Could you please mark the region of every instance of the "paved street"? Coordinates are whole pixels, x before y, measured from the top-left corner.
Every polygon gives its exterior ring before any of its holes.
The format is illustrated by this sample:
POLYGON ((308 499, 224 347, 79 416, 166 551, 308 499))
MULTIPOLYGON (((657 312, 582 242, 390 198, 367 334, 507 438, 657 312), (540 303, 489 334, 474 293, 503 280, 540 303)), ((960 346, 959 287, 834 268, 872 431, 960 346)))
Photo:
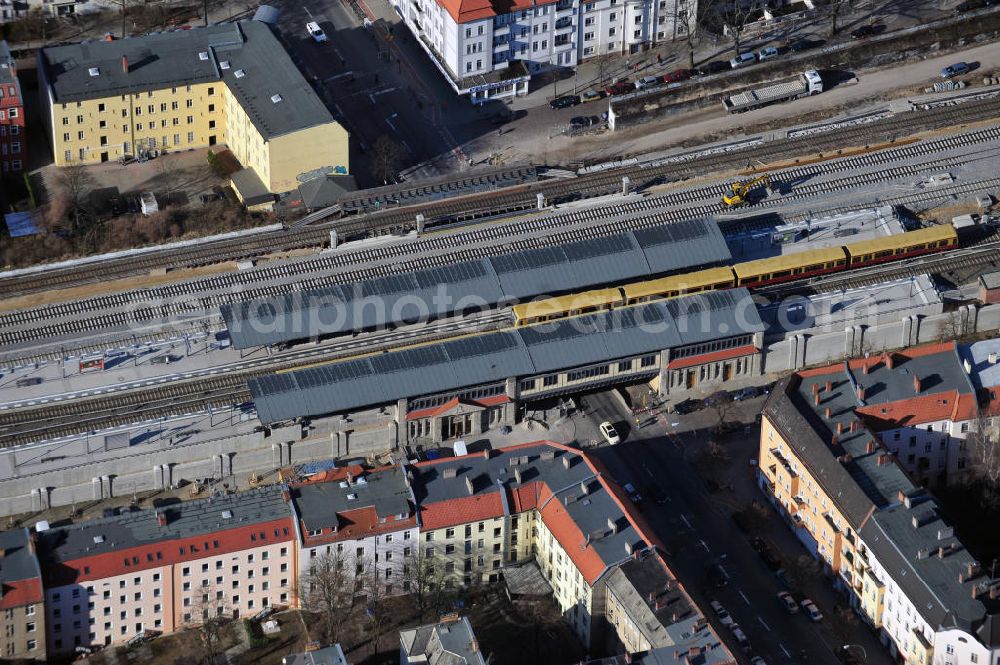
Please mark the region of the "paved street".
MULTIPOLYGON (((785 587, 750 546, 749 539, 736 528, 732 512, 764 499, 755 486, 749 459, 756 456, 757 445, 756 432, 724 441, 731 458, 714 479, 722 489, 710 492, 695 464, 716 414, 707 410, 684 416, 671 415, 641 429, 630 428, 623 443, 613 447, 604 445, 595 452, 619 483, 631 482, 640 491, 657 484, 669 498, 663 506, 646 496, 640 509, 669 551, 668 560, 690 593, 707 612, 709 600, 719 600, 748 636, 754 655, 762 655, 768 663, 834 664, 840 662, 833 652, 841 646, 831 630, 829 618, 811 624, 801 613, 790 617, 779 605, 775 594, 785 587), (729 580, 725 587, 715 588, 706 577, 706 566, 719 561, 729 580)), ((620 427, 631 420, 618 397, 606 392, 584 397, 588 409, 585 418, 595 424, 610 419, 620 427)), ((777 546, 786 562, 806 552, 776 515, 771 516, 763 536, 777 546)), ((858 627, 851 641, 864 646, 870 664, 889 664, 892 660, 869 631, 858 627)), ((812 580, 804 589, 828 618, 837 597, 827 581, 812 580)), ((752 422, 763 403, 763 397, 735 405, 726 419, 752 422)), ((717 618, 709 610, 709 617, 734 651, 739 650, 729 631, 718 624, 717 618)))

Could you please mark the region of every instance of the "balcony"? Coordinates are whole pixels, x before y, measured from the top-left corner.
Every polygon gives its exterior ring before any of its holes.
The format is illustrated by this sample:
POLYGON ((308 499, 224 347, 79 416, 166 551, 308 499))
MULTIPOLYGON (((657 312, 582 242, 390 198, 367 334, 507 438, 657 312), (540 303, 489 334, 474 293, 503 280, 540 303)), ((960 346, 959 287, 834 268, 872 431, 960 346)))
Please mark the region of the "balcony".
POLYGON ((557 16, 562 16, 567 13, 575 11, 574 2, 569 2, 561 1, 556 4, 555 10, 557 16))
POLYGON ((557 19, 554 26, 555 30, 559 31, 560 30, 573 27, 573 21, 572 17, 566 16, 557 19))

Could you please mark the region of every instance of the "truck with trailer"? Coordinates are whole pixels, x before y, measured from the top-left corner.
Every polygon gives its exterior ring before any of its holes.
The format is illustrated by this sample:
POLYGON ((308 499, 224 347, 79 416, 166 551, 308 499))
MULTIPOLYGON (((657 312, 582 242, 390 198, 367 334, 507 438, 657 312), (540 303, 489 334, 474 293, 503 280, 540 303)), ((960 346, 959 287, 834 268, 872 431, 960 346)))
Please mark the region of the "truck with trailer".
POLYGON ((808 70, 793 78, 773 82, 724 98, 723 103, 724 108, 730 113, 743 112, 771 104, 790 100, 821 93, 823 89, 823 82, 817 70, 808 70))

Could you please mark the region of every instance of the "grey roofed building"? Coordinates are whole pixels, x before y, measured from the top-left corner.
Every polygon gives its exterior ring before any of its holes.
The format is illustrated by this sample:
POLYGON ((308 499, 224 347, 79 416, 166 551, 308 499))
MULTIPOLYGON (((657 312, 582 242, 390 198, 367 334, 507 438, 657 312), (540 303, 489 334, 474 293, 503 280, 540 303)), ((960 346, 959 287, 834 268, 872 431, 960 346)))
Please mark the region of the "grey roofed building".
POLYGON ((2 585, 35 578, 40 579, 40 567, 33 548, 30 542, 31 536, 27 528, 0 531, 0 595, 2 595, 2 585))
POLYGON ((400 665, 486 665, 468 617, 456 617, 444 618, 439 623, 420 626, 414 629, 400 631, 400 665))
POLYGON ((986 606, 972 595, 979 583, 989 578, 955 536, 951 527, 941 519, 939 507, 932 497, 913 489, 906 503, 899 503, 874 513, 859 532, 862 540, 903 591, 911 604, 934 630, 955 628, 974 633, 986 616, 986 606), (945 548, 945 556, 938 556, 939 548, 945 548))
POLYGON ((400 316, 423 311, 425 320, 455 314, 458 303, 491 306, 659 276, 665 273, 728 262, 731 256, 717 223, 710 219, 688 220, 602 237, 515 252, 436 268, 348 283, 256 301, 238 302, 221 306, 221 310, 235 348, 247 348, 404 323, 406 319, 400 316), (331 316, 327 302, 348 302, 352 294, 365 292, 370 284, 375 285, 370 295, 385 302, 372 301, 367 308, 342 307, 342 316, 331 316), (378 285, 388 281, 400 287, 386 290, 378 285), (410 303, 409 308, 393 309, 400 300, 410 303))
POLYGON ((344 653, 340 644, 334 644, 334 645, 301 653, 291 654, 282 658, 282 665, 349 665, 344 653))
POLYGON ((303 207, 310 210, 326 207, 335 204, 340 197, 349 192, 357 191, 357 183, 352 175, 327 175, 313 178, 301 183, 298 187, 299 196, 303 207))
POLYGON ((692 339, 702 341, 755 332, 763 328, 754 306, 745 306, 751 295, 745 288, 731 291, 717 291, 552 322, 542 330, 530 327, 463 338, 286 373, 254 378, 248 382, 260 419, 264 424, 337 413, 394 402, 400 399, 439 392, 617 359, 632 354, 655 353, 692 339), (683 312, 694 309, 687 301, 700 300, 709 314, 686 332, 678 334, 678 320, 684 321, 683 312), (676 321, 669 311, 683 315, 676 321))
POLYGON ((241 193, 243 205, 250 206, 273 202, 276 198, 275 194, 271 193, 256 172, 252 169, 248 168, 238 170, 230 176, 233 186, 241 193))
POLYGON ((970 369, 970 377, 977 389, 988 389, 1000 386, 1000 337, 976 342, 969 344, 961 345, 959 349, 960 356, 970 369))
POLYGON ((684 630, 675 628, 679 623, 691 631, 691 621, 703 620, 699 613, 694 612, 690 600, 677 581, 669 573, 659 556, 650 550, 624 563, 611 573, 607 581, 608 591, 617 601, 651 648, 656 648, 675 645, 684 630))
POLYGON ((471 497, 494 496, 506 515, 536 507, 544 520, 557 519, 556 510, 567 513, 586 542, 562 543, 570 557, 591 549, 599 556, 604 570, 581 569, 581 573, 591 586, 610 568, 630 558, 631 552, 646 549, 651 543, 632 523, 605 483, 615 482, 605 477, 578 452, 548 443, 538 443, 507 448, 489 455, 470 455, 411 464, 413 493, 420 507, 424 528, 435 529, 467 519, 456 504, 471 497), (548 486, 549 491, 544 493, 538 483, 548 486), (449 469, 455 470, 454 476, 444 474, 449 469), (511 459, 520 458, 519 463, 512 465, 511 459))
POLYGON ((53 103, 58 104, 217 81, 227 85, 259 132, 265 139, 333 121, 331 114, 302 75, 269 27, 257 21, 240 22, 140 36, 121 40, 78 43, 44 48, 39 53, 39 64, 50 87, 53 103), (271 102, 274 95, 280 95, 280 103, 271 102), (123 57, 127 60, 128 72, 123 65, 123 57))
POLYGON ((349 481, 333 482, 310 482, 294 484, 290 489, 291 497, 296 514, 300 517, 307 531, 342 527, 343 515, 357 509, 373 507, 380 520, 400 515, 409 516, 413 511, 410 504, 410 493, 403 470, 398 465, 390 468, 367 473, 349 481))
POLYGON ((117 516, 83 521, 65 526, 55 527, 39 533, 39 555, 44 564, 53 564, 125 549, 131 547, 220 532, 259 523, 290 518, 289 506, 283 498, 281 486, 271 485, 228 495, 182 502, 155 508, 126 513, 117 516), (159 524, 158 512, 166 517, 166 525, 159 524))

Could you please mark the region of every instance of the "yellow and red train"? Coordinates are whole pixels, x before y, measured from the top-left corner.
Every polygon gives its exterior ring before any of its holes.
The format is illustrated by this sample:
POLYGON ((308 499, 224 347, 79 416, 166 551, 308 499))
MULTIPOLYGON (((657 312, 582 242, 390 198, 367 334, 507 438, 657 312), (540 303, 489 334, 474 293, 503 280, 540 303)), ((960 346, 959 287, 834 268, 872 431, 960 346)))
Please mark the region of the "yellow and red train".
POLYGON ((952 225, 938 225, 909 232, 828 248, 810 250, 740 263, 733 266, 708 268, 690 273, 659 278, 632 283, 620 287, 604 288, 523 303, 513 307, 515 326, 529 325, 668 298, 714 290, 742 287, 755 287, 867 266, 945 250, 958 245, 957 235, 952 225))

